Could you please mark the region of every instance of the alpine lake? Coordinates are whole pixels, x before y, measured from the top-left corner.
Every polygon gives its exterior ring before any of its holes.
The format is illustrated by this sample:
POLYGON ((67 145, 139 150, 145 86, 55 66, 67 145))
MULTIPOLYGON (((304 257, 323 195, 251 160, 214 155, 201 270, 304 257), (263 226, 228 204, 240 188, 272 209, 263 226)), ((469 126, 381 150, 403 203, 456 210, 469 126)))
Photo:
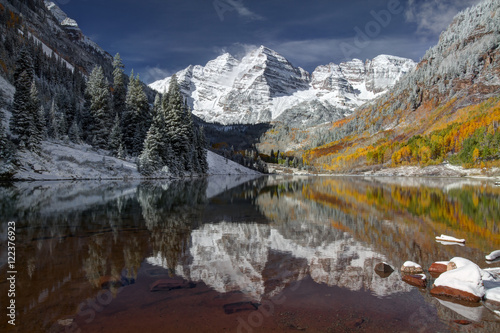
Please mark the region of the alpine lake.
POLYGON ((256 178, 223 176, 177 181, 129 182, 122 181, 18 182, 0 185, 1 280, 2 332, 435 332, 500 332, 499 303, 469 303, 431 296, 430 291, 434 278, 427 270, 432 263, 458 257, 470 259, 482 268, 500 267, 500 262, 485 262, 485 255, 500 248, 500 187, 490 180, 435 178, 398 178, 265 176, 256 178), (401 267, 407 259, 419 263, 427 277, 427 288, 417 288, 402 281, 401 267), (7 242, 8 222, 15 222, 15 297, 9 298, 7 242), (466 239, 465 245, 440 243, 434 238, 442 234, 466 239), (6 323, 6 308, 11 299, 15 299, 15 326, 6 323), (382 274, 374 270, 375 264, 386 261, 395 270, 391 273, 382 274))

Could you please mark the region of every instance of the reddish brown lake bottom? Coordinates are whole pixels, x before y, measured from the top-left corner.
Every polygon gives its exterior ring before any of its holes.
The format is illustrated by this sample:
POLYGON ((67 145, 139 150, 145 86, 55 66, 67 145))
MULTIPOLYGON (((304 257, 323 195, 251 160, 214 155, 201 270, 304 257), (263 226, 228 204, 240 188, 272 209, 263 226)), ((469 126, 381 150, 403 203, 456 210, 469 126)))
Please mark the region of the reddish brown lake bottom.
POLYGON ((79 329, 83 332, 270 332, 422 332, 448 331, 448 323, 440 322, 435 309, 421 300, 418 289, 411 293, 397 294, 389 298, 378 298, 365 291, 355 292, 341 288, 319 284, 308 278, 290 285, 280 294, 275 297, 257 302, 250 299, 242 292, 219 293, 199 282, 192 288, 186 288, 152 292, 149 287, 159 279, 169 279, 168 275, 151 277, 146 274, 139 274, 137 283, 124 287, 114 299, 99 312, 95 312, 95 317, 86 313, 75 318, 72 330, 79 329))

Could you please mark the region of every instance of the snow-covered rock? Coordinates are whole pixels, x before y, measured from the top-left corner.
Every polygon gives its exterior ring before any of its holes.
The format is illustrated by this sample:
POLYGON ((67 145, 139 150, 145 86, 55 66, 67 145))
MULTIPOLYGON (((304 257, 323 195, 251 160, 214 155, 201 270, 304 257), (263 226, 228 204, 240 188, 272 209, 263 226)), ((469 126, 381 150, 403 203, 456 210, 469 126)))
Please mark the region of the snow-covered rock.
POLYGON ((482 271, 476 264, 464 258, 456 257, 451 260, 456 266, 456 268, 443 273, 434 281, 434 287, 431 291, 431 294, 435 295, 448 296, 468 301, 478 302, 485 296, 485 290, 483 282, 483 278, 487 273, 482 271))
MULTIPOLYGON (((382 55, 366 62, 356 59, 337 65, 333 63, 317 67, 312 74, 299 67, 295 67, 281 55, 266 47, 262 46, 246 54, 240 61, 227 52, 203 66, 190 66, 176 74, 183 94, 187 97, 194 114, 209 122, 218 122, 224 124, 242 123, 251 124, 275 121, 285 122, 291 126, 302 125, 313 125, 342 118, 351 113, 353 109, 377 96, 393 86, 404 74, 412 70, 416 65, 412 60, 393 56, 382 55)), ((168 91, 171 77, 151 83, 150 87, 160 92, 168 91)))
POLYGON ((442 234, 441 236, 436 236, 436 240, 438 241, 445 242, 464 243, 465 243, 465 239, 460 239, 450 236, 442 234))
POLYGON ((421 265, 411 261, 407 261, 402 265, 401 270, 401 272, 409 274, 419 274, 423 273, 423 269, 422 269, 421 265))
POLYGON ((494 301, 495 302, 500 303, 500 283, 496 283, 498 284, 494 287, 493 287, 486 289, 485 294, 485 299, 490 301, 494 301))
POLYGON ((489 261, 495 260, 496 259, 500 257, 500 250, 497 250, 490 253, 490 254, 485 256, 485 259, 489 261))

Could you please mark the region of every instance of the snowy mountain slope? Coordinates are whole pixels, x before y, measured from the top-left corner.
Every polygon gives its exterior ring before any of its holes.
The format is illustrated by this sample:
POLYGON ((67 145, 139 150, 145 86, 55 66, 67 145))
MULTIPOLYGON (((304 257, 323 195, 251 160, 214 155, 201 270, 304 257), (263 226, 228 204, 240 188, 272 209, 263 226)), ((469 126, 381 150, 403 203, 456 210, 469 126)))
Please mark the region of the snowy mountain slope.
MULTIPOLYGON (((112 68, 112 57, 97 44, 84 34, 80 29, 76 21, 68 17, 66 13, 56 5, 57 1, 52 2, 41 0, 33 0, 28 3, 24 2, 13 2, 4 0, 0 0, 0 4, 8 11, 12 13, 11 15, 22 17, 22 23, 31 36, 42 42, 44 50, 46 54, 55 54, 57 58, 63 59, 70 67, 76 68, 88 75, 96 64, 103 66, 107 72, 111 72, 112 68)), ((18 29, 21 34, 23 29, 18 29)))
MULTIPOLYGON (((364 63, 357 59, 337 65, 332 63, 324 66, 320 66, 311 74, 299 67, 294 67, 286 58, 266 47, 262 46, 250 52, 240 60, 226 53, 202 66, 190 66, 176 74, 184 95, 187 97, 194 114, 208 122, 253 124, 275 121, 282 121, 294 126, 313 125, 342 118, 349 114, 357 107, 381 94, 391 87, 405 74, 414 68, 415 64, 412 60, 393 56, 381 55, 364 63)), ((171 77, 151 83, 150 87, 160 92, 168 91, 171 77)))
MULTIPOLYGON (((105 57, 110 59, 110 55, 102 49, 99 45, 83 34, 75 20, 68 17, 66 13, 61 9, 53 2, 44 0, 44 3, 47 9, 51 12, 59 26, 61 28, 68 34, 73 41, 79 44, 83 45, 105 57)), ((52 28, 58 28, 53 26, 52 28)))

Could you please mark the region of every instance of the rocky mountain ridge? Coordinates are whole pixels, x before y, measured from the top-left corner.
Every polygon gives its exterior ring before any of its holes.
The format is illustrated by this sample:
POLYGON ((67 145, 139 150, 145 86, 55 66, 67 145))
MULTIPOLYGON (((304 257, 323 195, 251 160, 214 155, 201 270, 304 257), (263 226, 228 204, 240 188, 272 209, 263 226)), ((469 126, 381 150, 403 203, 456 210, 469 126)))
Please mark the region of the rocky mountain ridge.
MULTIPOLYGON (((336 65, 332 63, 319 67, 311 74, 299 67, 295 67, 283 56, 264 45, 246 54, 240 61, 227 52, 204 65, 190 66, 176 74, 183 92, 192 108, 194 114, 208 122, 216 122, 224 124, 254 124, 274 121, 287 123, 292 126, 309 126, 340 119, 352 113, 355 108, 383 93, 390 88, 405 74, 411 71, 416 66, 412 60, 388 55, 381 55, 365 62, 356 59, 336 65)), ((151 88, 163 93, 168 89, 171 77, 150 84, 151 88)))

